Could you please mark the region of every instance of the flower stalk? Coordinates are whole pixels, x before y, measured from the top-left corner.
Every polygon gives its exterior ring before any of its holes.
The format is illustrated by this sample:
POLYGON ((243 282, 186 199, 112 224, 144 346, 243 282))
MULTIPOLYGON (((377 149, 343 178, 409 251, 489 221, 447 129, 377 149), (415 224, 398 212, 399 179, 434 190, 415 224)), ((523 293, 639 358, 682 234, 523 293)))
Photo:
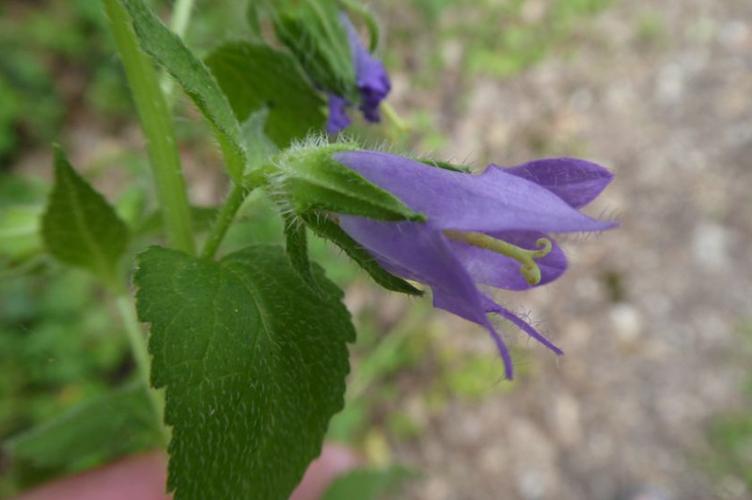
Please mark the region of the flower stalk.
POLYGON ((201 258, 213 258, 233 220, 237 212, 249 193, 249 190, 241 186, 234 184, 221 209, 210 231, 201 253, 201 258))

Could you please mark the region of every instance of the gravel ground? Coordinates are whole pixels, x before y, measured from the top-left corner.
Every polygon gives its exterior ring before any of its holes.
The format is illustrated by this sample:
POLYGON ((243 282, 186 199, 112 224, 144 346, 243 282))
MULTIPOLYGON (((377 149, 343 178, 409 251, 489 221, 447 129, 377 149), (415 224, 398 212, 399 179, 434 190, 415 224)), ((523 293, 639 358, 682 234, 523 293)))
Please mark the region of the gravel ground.
MULTIPOLYGON (((403 79, 397 76, 396 108, 423 107, 432 100, 445 103, 441 129, 452 140, 441 152, 445 157, 511 165, 537 155, 579 154, 613 168, 617 179, 591 213, 617 216, 621 229, 592 239, 565 239, 572 270, 558 282, 529 294, 499 297, 534 319, 568 353, 560 360, 510 330, 507 336, 530 353, 532 369, 513 392, 476 403, 453 402, 444 413, 428 417, 428 434, 413 442, 396 444, 397 458, 422 470, 424 475, 407 496, 418 499, 667 499, 751 498, 739 480, 713 482, 703 471, 704 429, 712 415, 734 408, 751 358, 738 329, 752 317, 752 205, 748 191, 752 184, 752 3, 747 0, 665 0, 661 2, 620 2, 585 23, 574 57, 552 57, 519 76, 505 80, 466 77, 461 85, 469 98, 456 104, 458 71, 449 69, 443 88, 422 98, 411 97, 403 79), (659 20, 660 30, 648 30, 648 19, 659 20)), ((450 333, 447 342, 477 343, 481 333, 442 314, 450 333)))

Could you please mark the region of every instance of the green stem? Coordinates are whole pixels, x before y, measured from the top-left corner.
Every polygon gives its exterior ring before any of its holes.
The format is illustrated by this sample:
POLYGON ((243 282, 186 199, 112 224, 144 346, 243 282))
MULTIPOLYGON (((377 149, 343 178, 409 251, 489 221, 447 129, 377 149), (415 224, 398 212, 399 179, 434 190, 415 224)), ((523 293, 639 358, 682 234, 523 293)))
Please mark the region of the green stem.
POLYGON ((212 258, 219 247, 236 214, 249 192, 249 190, 233 183, 233 186, 211 229, 201 254, 201 258, 212 258))
POLYGON ((133 356, 135 361, 139 376, 147 389, 148 396, 150 400, 165 443, 169 442, 170 430, 164 425, 164 418, 165 400, 163 391, 150 387, 150 359, 146 343, 146 337, 141 329, 130 297, 125 294, 119 294, 116 299, 116 305, 122 319, 133 356))
POLYGON ((385 117, 389 121, 395 126, 398 132, 403 132, 407 131, 409 127, 407 123, 403 120, 392 106, 386 102, 381 103, 381 108, 385 117))
POLYGON ((140 49, 128 15, 119 0, 103 0, 117 47, 124 65, 145 136, 156 187, 157 195, 170 245, 175 248, 191 254, 195 252, 189 205, 174 132, 168 106, 159 84, 156 71, 151 62, 140 49))
POLYGON ((246 166, 245 162, 245 158, 238 154, 237 150, 234 148, 224 134, 215 129, 218 133, 215 135, 217 139, 228 171, 234 183, 241 183, 246 166))

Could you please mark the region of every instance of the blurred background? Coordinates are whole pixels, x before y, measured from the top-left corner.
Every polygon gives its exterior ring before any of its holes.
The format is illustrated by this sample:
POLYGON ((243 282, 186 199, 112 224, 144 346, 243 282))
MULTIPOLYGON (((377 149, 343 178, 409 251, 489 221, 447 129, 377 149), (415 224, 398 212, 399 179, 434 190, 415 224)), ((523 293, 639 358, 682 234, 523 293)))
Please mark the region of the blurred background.
MULTIPOLYGON (((752 1, 736 0, 372 0, 386 35, 381 50, 395 85, 389 101, 411 125, 407 131, 356 126, 353 133, 367 144, 395 143, 397 148, 482 167, 490 162, 510 166, 534 157, 576 155, 600 162, 616 172, 615 182, 589 211, 593 215, 619 218, 622 228, 595 238, 564 238, 572 269, 556 283, 525 294, 500 294, 499 299, 530 319, 566 351, 560 360, 510 327, 506 331, 520 374, 514 382, 505 381, 493 344, 481 329, 430 307, 430 302, 381 292, 346 257, 315 240, 313 254, 344 289, 359 332, 345 410, 332 422, 330 439, 348 443, 375 465, 401 464, 419 473, 397 497, 415 499, 752 499, 752 34, 752 1)), ((134 186, 150 186, 142 139, 99 2, 88 0, 2 0, 0 7, 0 439, 5 440, 129 379, 134 368, 112 305, 85 273, 66 269, 41 256, 37 222, 51 180, 51 141, 61 142, 84 173, 115 202, 122 217, 145 238, 154 228, 150 202, 134 186)), ((227 188, 218 154, 195 110, 183 101, 177 106, 177 127, 193 201, 200 206, 216 205, 227 188)), ((229 36, 244 36, 244 1, 199 0, 187 38, 191 47, 204 52, 229 36)), ((266 199, 253 197, 228 239, 228 251, 256 240, 279 240, 281 224, 266 199)), ((72 463, 55 469, 0 461, 0 497, 58 473, 79 470, 91 464, 72 463)), ((168 13, 170 1, 152 2, 168 13)))

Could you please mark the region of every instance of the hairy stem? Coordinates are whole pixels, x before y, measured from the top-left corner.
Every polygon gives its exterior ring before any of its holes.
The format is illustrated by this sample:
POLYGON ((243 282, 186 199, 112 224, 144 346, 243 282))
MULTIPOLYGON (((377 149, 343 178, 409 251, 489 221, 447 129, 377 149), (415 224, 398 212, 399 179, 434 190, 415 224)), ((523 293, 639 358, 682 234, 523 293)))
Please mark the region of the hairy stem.
POLYGON ((219 247, 225 235, 247 195, 249 194, 249 190, 236 184, 234 184, 222 207, 211 229, 201 254, 202 258, 212 258, 219 247))
POLYGON ((135 361, 139 376, 145 385, 150 400, 165 443, 169 442, 170 431, 164 423, 165 400, 163 391, 150 387, 150 359, 146 343, 146 338, 140 326, 130 296, 121 293, 116 299, 116 305, 123 322, 129 344, 135 361))
POLYGON ((169 242, 172 247, 191 254, 195 252, 189 205, 170 113, 163 93, 159 85, 156 71, 148 57, 141 51, 128 14, 118 0, 103 0, 117 47, 124 65, 128 81, 131 88, 143 131, 147 140, 147 146, 158 198, 169 242))

